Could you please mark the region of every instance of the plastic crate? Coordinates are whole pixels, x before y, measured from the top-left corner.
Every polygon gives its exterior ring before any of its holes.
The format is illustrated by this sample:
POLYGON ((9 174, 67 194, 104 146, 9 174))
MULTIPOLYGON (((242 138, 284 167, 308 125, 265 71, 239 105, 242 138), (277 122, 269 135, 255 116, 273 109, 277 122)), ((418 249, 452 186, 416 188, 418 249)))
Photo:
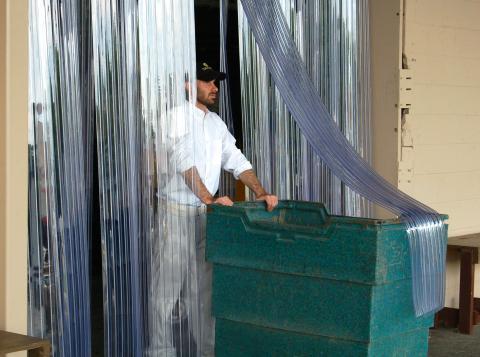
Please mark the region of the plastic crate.
MULTIPOLYGON (((364 346, 367 354, 375 347, 378 351, 381 341, 391 341, 397 335, 406 335, 417 330, 427 331, 433 320, 433 315, 415 318, 412 301, 410 264, 408 243, 404 224, 396 220, 381 220, 335 216, 329 215, 322 204, 290 201, 282 201, 274 212, 267 212, 262 203, 241 203, 232 207, 212 206, 208 213, 207 226, 207 259, 214 264, 213 291, 213 312, 216 318, 261 330, 267 328, 268 334, 276 333, 316 336, 316 348, 321 348, 322 341, 336 340, 334 345, 344 347, 352 343, 358 349, 359 355, 365 355, 359 346, 364 346)), ((427 334, 422 333, 422 349, 415 339, 418 351, 427 349, 427 334)), ((226 323, 218 323, 216 336, 225 336, 222 327, 226 323)), ((326 351, 330 351, 329 343, 325 342, 326 351)), ((223 337, 217 343, 222 348, 223 337)), ((274 339, 264 338, 265 344, 274 339)))
POLYGON ((329 357, 336 356, 366 356, 405 357, 426 356, 428 351, 428 329, 422 328, 374 340, 369 343, 345 340, 317 335, 302 334, 294 332, 263 327, 226 320, 217 318, 216 347, 216 356, 243 357, 247 356, 251 357, 312 356, 325 356, 329 357))

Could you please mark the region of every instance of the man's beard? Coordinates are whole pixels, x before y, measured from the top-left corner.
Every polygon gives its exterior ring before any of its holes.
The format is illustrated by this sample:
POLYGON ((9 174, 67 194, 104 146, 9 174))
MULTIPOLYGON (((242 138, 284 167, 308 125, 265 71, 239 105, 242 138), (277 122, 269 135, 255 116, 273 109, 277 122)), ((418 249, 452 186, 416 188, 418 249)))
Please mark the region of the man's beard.
POLYGON ((197 101, 206 106, 211 106, 215 104, 216 100, 216 98, 214 99, 209 100, 207 96, 207 99, 197 98, 197 101))

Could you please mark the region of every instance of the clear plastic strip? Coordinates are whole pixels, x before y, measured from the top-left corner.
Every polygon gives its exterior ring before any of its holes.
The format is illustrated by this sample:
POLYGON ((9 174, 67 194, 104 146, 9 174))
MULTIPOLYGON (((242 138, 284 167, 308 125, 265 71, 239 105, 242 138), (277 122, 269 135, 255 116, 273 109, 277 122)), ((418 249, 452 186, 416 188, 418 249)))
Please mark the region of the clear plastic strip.
MULTIPOLYGON (((319 201, 324 202, 332 213, 362 216, 371 216, 371 206, 369 202, 343 185, 319 159, 298 129, 269 75, 253 76, 255 72, 265 73, 265 64, 260 57, 246 19, 239 5, 240 52, 242 79, 242 105, 244 113, 244 135, 246 151, 257 166, 265 169, 260 170, 260 176, 281 198, 319 201)), ((280 3, 295 43, 304 61, 310 77, 333 118, 350 142, 366 161, 370 160, 370 133, 369 80, 368 55, 369 51, 368 40, 368 1, 319 1, 309 2, 294 0, 282 0, 280 3)))
MULTIPOLYGON (((226 124, 230 132, 234 136, 234 123, 230 92, 230 80, 228 77, 227 43, 228 25, 228 0, 220 0, 220 9, 219 13, 220 19, 220 70, 222 72, 227 73, 227 78, 220 82, 219 99, 219 114, 226 124)), ((222 170, 220 181, 219 192, 219 196, 227 196, 233 198, 235 197, 235 180, 232 174, 222 170)))
POLYGON ((315 152, 336 176, 351 189, 366 198, 402 216, 406 224, 411 250, 412 274, 412 292, 415 311, 418 316, 438 310, 444 305, 445 273, 446 229, 442 219, 435 211, 400 191, 376 173, 359 154, 340 130, 322 101, 310 77, 303 60, 291 35, 290 29, 282 8, 276 0, 257 1, 249 0, 241 0, 241 4, 262 56, 280 94, 303 135, 315 152))
POLYGON ((205 287, 199 271, 204 268, 204 210, 188 187, 195 186, 183 176, 190 160, 195 163, 195 153, 202 148, 196 141, 198 131, 205 134, 194 108, 195 90, 195 46, 193 2, 189 0, 131 0, 122 2, 95 0, 92 4, 92 30, 95 86, 95 102, 98 142, 105 309, 105 356, 145 355, 150 356, 182 356, 199 355, 206 350, 203 341, 212 340, 213 327, 203 329, 203 311, 209 312, 200 303, 199 297, 205 287))
POLYGON ((29 66, 30 70, 29 155, 30 178, 29 183, 29 334, 51 339, 53 356, 90 355, 91 336, 90 325, 89 252, 89 230, 90 202, 85 188, 90 179, 85 169, 88 165, 88 127, 82 117, 83 102, 81 81, 82 45, 80 40, 82 7, 75 2, 65 2, 57 0, 30 1, 30 30, 29 34, 30 54, 29 66))

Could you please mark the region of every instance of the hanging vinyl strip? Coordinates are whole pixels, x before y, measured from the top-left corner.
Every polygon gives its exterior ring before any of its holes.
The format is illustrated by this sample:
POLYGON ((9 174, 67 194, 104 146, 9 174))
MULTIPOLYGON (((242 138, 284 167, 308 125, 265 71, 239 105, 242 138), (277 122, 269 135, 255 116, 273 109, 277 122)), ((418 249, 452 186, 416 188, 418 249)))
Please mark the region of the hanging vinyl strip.
POLYGON ((200 318, 201 307, 199 297, 200 290, 199 271, 203 257, 196 252, 197 238, 205 223, 204 209, 198 205, 198 200, 192 193, 193 187, 191 182, 187 183, 183 173, 192 167, 194 160, 195 132, 202 129, 194 125, 194 103, 196 98, 195 81, 195 43, 193 1, 139 1, 139 45, 142 122, 142 148, 141 171, 143 175, 141 187, 143 199, 142 210, 142 228, 145 239, 142 252, 143 256, 145 286, 142 290, 144 294, 145 338, 145 352, 151 356, 201 355, 203 334, 200 318))
POLYGON ((406 225, 411 253, 412 281, 412 292, 415 311, 418 316, 436 311, 444 305, 445 283, 446 228, 441 217, 433 210, 400 191, 376 173, 359 154, 341 131, 323 102, 317 89, 311 79, 301 55, 294 41, 282 8, 276 0, 268 0, 260 2, 251 0, 240 0, 248 22, 270 74, 280 94, 303 136, 324 164, 348 187, 369 200, 382 206, 401 216, 406 225))
MULTIPOLYGON (((204 257, 205 208, 194 194, 195 188, 192 170, 196 152, 204 149, 200 142, 196 142, 196 132, 205 131, 197 118, 199 109, 195 108, 195 49, 193 1, 179 0, 92 1, 93 45, 94 61, 96 124, 98 140, 103 262, 104 271, 105 325, 105 354, 109 356, 139 355, 156 356, 196 355, 213 353, 213 324, 204 329, 204 321, 211 316, 208 304, 200 304, 201 295, 209 284, 204 257)), ((205 168, 199 164, 198 170, 201 175, 205 168)))
MULTIPOLYGON (((227 58, 228 28, 228 15, 229 9, 228 4, 228 0, 219 0, 220 9, 219 13, 220 21, 220 71, 227 74, 227 78, 220 82, 219 97, 219 114, 220 116, 226 124, 231 134, 234 135, 234 121, 232 109, 230 86, 229 70, 227 58)), ((222 170, 220 181, 219 192, 219 196, 228 196, 233 199, 236 193, 235 188, 235 179, 231 173, 222 170)))
MULTIPOLYGON (((370 207, 367 201, 341 183, 320 160, 299 130, 273 82, 260 55, 246 18, 239 5, 239 23, 243 115, 245 132, 245 148, 248 155, 260 170, 260 177, 274 192, 284 199, 297 199, 323 202, 334 213, 361 216, 371 216, 370 207)), ((311 1, 281 0, 280 4, 293 38, 311 79, 334 120, 349 141, 365 160, 370 161, 370 129, 369 84, 368 1, 311 1)))
POLYGON ((95 85, 95 105, 100 202, 103 279, 105 356, 140 355, 142 341, 140 301, 140 278, 138 248, 140 237, 138 212, 140 207, 138 194, 137 163, 139 153, 137 120, 139 116, 138 102, 137 63, 136 19, 137 15, 136 1, 91 1, 92 21, 93 68, 95 85))
POLYGON ((85 187, 90 179, 84 168, 89 166, 87 133, 88 127, 82 118, 81 53, 80 35, 81 27, 80 17, 84 9, 79 3, 53 0, 30 1, 29 62, 29 93, 30 99, 29 122, 29 334, 51 340, 53 356, 90 356, 91 333, 90 322, 89 256, 89 231, 90 203, 85 187))

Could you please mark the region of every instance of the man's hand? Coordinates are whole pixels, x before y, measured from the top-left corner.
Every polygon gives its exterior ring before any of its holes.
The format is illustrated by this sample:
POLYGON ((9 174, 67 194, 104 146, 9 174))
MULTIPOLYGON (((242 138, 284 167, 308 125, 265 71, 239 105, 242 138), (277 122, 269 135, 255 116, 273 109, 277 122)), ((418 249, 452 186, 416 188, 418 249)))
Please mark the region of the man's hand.
POLYGON ((258 201, 265 201, 267 207, 267 211, 271 212, 278 204, 278 197, 274 195, 266 194, 259 196, 255 199, 258 201))
POLYGON ((226 206, 233 206, 233 201, 227 196, 221 196, 223 197, 219 197, 212 202, 214 203, 226 206))
POLYGON ((267 193, 260 183, 255 173, 252 169, 250 169, 243 172, 239 175, 240 180, 255 193, 257 201, 265 201, 268 211, 272 211, 278 204, 278 197, 267 193))

